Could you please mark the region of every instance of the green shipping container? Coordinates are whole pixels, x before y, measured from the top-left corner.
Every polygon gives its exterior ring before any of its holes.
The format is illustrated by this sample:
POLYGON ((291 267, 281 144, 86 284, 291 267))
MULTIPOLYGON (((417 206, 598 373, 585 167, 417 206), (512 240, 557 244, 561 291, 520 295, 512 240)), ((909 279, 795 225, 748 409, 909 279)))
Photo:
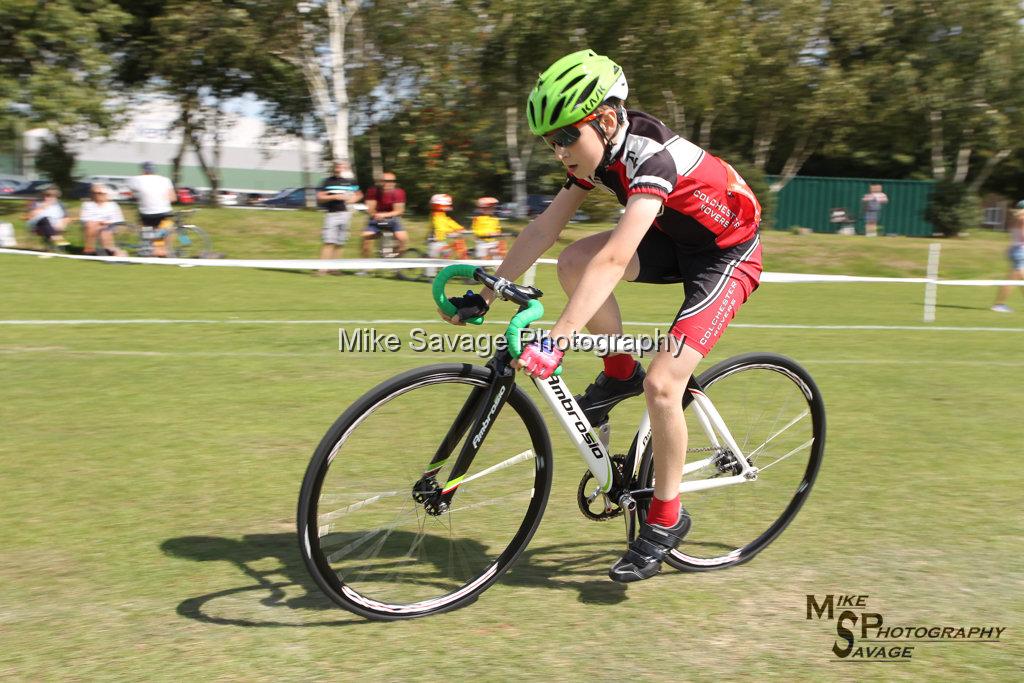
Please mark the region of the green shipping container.
MULTIPOLYGON (((887 234, 931 237, 934 228, 924 217, 934 183, 930 181, 866 179, 796 176, 776 196, 774 224, 775 229, 789 229, 795 227, 805 227, 821 233, 836 233, 844 226, 844 222, 836 219, 836 209, 844 209, 849 217, 849 225, 853 226, 858 234, 864 234, 863 208, 860 201, 872 184, 880 184, 889 201, 881 210, 877 225, 887 234)), ((769 182, 775 181, 775 177, 769 177, 769 182)))

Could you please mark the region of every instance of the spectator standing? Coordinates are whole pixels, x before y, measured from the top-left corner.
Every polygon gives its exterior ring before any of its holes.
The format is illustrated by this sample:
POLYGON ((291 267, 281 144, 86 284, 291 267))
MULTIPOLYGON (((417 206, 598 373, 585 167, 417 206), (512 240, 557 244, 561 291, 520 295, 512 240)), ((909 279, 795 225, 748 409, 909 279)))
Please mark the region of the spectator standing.
POLYGON ((31 231, 43 238, 45 245, 59 249, 67 247, 68 243, 64 235, 69 219, 65 209, 59 200, 61 193, 59 189, 53 186, 47 186, 43 191, 39 199, 31 203, 24 217, 31 231))
POLYGON ((369 188, 366 194, 366 210, 369 217, 367 228, 363 233, 362 256, 367 259, 370 255, 370 243, 384 231, 392 232, 398 243, 398 254, 404 253, 408 244, 408 236, 399 219, 404 213, 406 202, 406 195, 403 189, 398 187, 394 172, 387 171, 382 174, 379 185, 369 188))
MULTIPOLYGON (((351 204, 360 201, 363 195, 355 181, 349 162, 335 161, 332 168, 332 175, 322 180, 317 190, 317 202, 325 211, 322 233, 321 259, 333 259, 337 249, 347 241, 352 214, 351 204)), ((327 273, 325 268, 316 273, 321 276, 327 273)))
MULTIPOLYGON (((142 174, 129 179, 128 185, 134 194, 137 204, 140 220, 143 226, 154 230, 158 228, 164 220, 172 216, 172 204, 177 198, 175 190, 170 179, 155 173, 154 165, 149 161, 142 163, 142 174)), ((167 256, 167 242, 156 241, 154 245, 154 256, 167 256)))
MULTIPOLYGON (((1011 244, 1008 254, 1011 264, 1011 269, 1007 279, 1016 280, 1024 280, 1024 199, 1016 204, 1011 216, 1009 231, 1011 240, 1011 244)), ((1009 297, 1011 285, 1003 285, 998 291, 995 303, 990 310, 997 312, 1009 313, 1013 311, 1006 303, 1009 297)))
POLYGON ((874 184, 869 187, 869 192, 862 197, 862 211, 864 219, 866 236, 877 236, 877 229, 878 221, 881 210, 888 202, 888 197, 882 190, 881 184, 874 184))
POLYGON ((109 198, 110 192, 107 186, 102 184, 93 184, 90 188, 90 199, 82 203, 79 219, 82 223, 84 236, 83 253, 87 255, 95 255, 95 241, 98 236, 103 249, 106 255, 123 256, 127 255, 124 251, 117 248, 114 242, 114 229, 125 222, 120 206, 109 198))

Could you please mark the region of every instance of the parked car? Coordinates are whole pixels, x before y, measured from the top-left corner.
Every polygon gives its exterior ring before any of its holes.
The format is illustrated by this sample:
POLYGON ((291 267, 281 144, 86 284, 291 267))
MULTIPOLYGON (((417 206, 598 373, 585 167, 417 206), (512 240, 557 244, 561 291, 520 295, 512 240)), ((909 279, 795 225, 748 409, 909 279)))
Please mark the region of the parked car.
POLYGON ((25 181, 7 177, 0 177, 0 195, 3 195, 12 193, 18 188, 25 183, 25 181))
MULTIPOLYGON (((130 177, 126 176, 100 175, 91 175, 83 178, 79 181, 89 185, 96 183, 103 184, 109 188, 111 192, 110 198, 117 202, 130 201, 134 200, 134 194, 129 186, 130 177)), ((84 196, 89 196, 87 191, 84 196)))
POLYGON ((261 201, 259 205, 266 207, 289 208, 302 208, 306 206, 306 196, 307 188, 286 188, 270 198, 261 201))
POLYGON ((53 184, 50 180, 41 179, 30 181, 24 183, 16 188, 11 192, 6 194, 10 196, 34 196, 40 194, 44 188, 53 184))
POLYGON ((80 180, 75 182, 66 196, 70 199, 89 199, 91 188, 93 183, 80 180))
MULTIPOLYGON (((555 196, 545 195, 527 195, 527 216, 532 217, 538 215, 544 211, 553 200, 555 196)), ((577 210, 569 221, 572 222, 585 222, 590 220, 590 216, 581 210, 577 210)))
POLYGON ((227 190, 217 190, 217 205, 222 206, 237 206, 239 202, 239 196, 236 192, 227 190))
POLYGON ((197 202, 197 196, 189 187, 176 187, 177 199, 177 203, 189 205, 197 202))

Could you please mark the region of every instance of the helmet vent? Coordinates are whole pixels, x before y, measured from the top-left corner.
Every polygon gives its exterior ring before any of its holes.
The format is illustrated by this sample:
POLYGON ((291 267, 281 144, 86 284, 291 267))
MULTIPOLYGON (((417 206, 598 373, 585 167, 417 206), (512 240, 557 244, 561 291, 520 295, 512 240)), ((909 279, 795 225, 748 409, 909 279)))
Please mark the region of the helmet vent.
POLYGON ((548 96, 544 95, 541 100, 539 116, 540 120, 544 120, 544 115, 547 104, 547 97, 548 96))
POLYGON ((579 66, 574 64, 568 68, 564 71, 559 74, 554 80, 557 81, 561 79, 579 66))
POLYGON ((553 108, 550 115, 550 121, 555 122, 561 113, 566 103, 566 98, 560 98, 553 108))
POLYGON ((598 83, 599 78, 594 78, 583 90, 577 100, 575 104, 577 107, 587 99, 591 94, 594 90, 598 83))
POLYGON ((563 86, 563 92, 567 91, 581 81, 585 76, 584 74, 580 74, 569 82, 563 86))

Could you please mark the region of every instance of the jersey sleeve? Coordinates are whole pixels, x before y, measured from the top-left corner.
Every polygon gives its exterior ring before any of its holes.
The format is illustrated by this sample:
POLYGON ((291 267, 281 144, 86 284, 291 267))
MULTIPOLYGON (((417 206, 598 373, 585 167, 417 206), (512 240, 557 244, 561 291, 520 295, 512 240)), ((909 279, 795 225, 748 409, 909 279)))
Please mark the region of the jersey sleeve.
POLYGON ((626 195, 628 197, 637 194, 647 194, 666 200, 676 186, 678 176, 675 161, 668 149, 664 149, 652 155, 636 168, 636 172, 630 180, 626 195))
POLYGON ((564 189, 570 189, 574 186, 579 187, 584 190, 588 191, 594 189, 594 184, 577 177, 570 173, 567 174, 567 179, 563 186, 564 189))

